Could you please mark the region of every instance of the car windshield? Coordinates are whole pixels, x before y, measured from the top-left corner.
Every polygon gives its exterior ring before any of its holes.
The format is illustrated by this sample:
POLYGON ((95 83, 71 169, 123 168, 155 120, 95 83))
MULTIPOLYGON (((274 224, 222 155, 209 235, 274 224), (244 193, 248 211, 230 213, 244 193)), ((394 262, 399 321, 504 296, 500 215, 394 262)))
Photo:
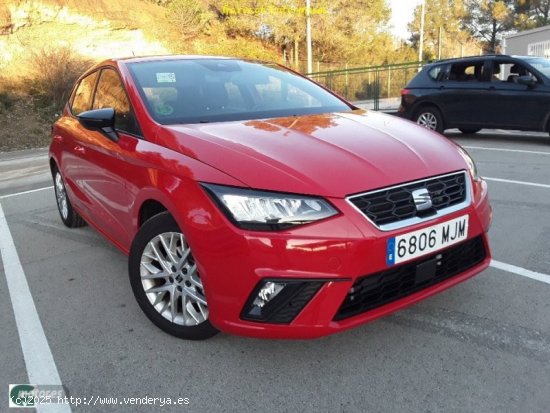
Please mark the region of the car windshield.
POLYGON ((269 118, 335 112, 352 111, 352 107, 314 83, 275 64, 265 64, 229 59, 182 59, 129 63, 130 71, 150 114, 158 123, 165 124, 201 123, 269 118))
POLYGON ((532 58, 528 58, 524 59, 525 61, 536 69, 547 77, 550 78, 550 59, 548 59, 540 57, 536 57, 532 58))

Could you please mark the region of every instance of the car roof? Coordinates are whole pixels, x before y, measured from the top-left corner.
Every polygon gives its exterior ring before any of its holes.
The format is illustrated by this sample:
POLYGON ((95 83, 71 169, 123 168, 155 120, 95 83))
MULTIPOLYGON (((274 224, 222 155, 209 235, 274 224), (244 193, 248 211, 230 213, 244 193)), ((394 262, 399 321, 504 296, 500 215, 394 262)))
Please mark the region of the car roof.
POLYGON ((482 60, 504 58, 519 59, 524 60, 533 59, 537 57, 537 56, 512 55, 500 54, 488 54, 486 55, 480 55, 472 56, 457 58, 453 58, 430 61, 428 65, 435 65, 445 63, 450 63, 482 60))
POLYGON ((96 63, 85 72, 88 73, 100 67, 107 66, 116 66, 136 63, 168 61, 185 60, 210 60, 214 59, 219 60, 231 60, 254 63, 266 64, 273 63, 264 60, 224 56, 206 55, 151 55, 149 56, 136 56, 126 57, 110 58, 96 63))
POLYGON ((139 56, 125 57, 109 59, 111 61, 115 61, 129 63, 147 62, 154 61, 177 60, 196 60, 211 59, 234 60, 247 60, 234 57, 222 56, 200 55, 151 55, 149 56, 139 56))
POLYGON ((137 63, 166 61, 187 60, 210 60, 214 59, 221 60, 233 60, 264 64, 271 63, 263 60, 223 56, 205 55, 151 55, 149 56, 140 56, 122 57, 105 59, 96 63, 87 70, 80 78, 84 77, 91 72, 105 66, 117 66, 121 64, 123 65, 137 63))

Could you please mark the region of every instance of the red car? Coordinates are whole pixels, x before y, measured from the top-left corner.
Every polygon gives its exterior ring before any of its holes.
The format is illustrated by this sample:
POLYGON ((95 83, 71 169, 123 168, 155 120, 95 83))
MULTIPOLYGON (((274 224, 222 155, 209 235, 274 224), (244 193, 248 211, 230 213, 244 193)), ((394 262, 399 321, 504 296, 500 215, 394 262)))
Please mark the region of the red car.
POLYGON ((346 330, 398 310, 468 279, 487 267, 491 258, 487 237, 491 216, 486 184, 477 174, 473 161, 460 147, 436 133, 396 117, 360 110, 317 84, 279 65, 215 57, 172 56, 108 60, 90 69, 78 81, 60 119, 53 126, 50 160, 59 211, 64 224, 73 228, 88 223, 129 256, 129 277, 136 299, 149 320, 168 333, 187 339, 205 339, 220 331, 250 336, 274 338, 311 338, 346 330))

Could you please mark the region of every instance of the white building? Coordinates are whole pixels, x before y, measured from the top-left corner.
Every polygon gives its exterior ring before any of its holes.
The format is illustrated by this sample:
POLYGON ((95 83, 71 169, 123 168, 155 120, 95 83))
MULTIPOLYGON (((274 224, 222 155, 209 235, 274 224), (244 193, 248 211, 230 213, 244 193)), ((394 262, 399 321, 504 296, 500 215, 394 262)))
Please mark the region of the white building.
POLYGON ((537 56, 550 58, 550 25, 517 33, 512 35, 506 36, 503 43, 504 49, 504 53, 510 55, 520 55, 537 56))

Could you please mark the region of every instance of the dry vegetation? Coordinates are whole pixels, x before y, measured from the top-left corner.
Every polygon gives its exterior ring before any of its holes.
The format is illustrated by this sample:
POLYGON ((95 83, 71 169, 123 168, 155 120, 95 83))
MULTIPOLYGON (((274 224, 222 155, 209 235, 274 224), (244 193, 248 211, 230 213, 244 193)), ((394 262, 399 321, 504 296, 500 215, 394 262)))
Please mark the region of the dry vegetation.
POLYGON ((230 54, 272 60, 277 60, 277 51, 272 47, 263 47, 259 42, 239 37, 227 38, 218 26, 212 26, 204 33, 190 41, 184 40, 176 25, 167 18, 165 8, 148 2, 132 0, 109 1, 105 0, 10 0, 0 4, 0 152, 48 146, 50 126, 60 112, 76 79, 92 64, 109 56, 129 56, 135 54, 180 53, 199 54, 230 54), (16 20, 7 8, 11 5, 24 5, 23 11, 16 20))
MULTIPOLYGON (((254 58, 282 62, 300 71, 305 72, 305 18, 301 11, 306 0, 0 0, 0 151, 48 145, 50 124, 60 110, 76 78, 93 62, 109 57, 174 53, 220 55, 254 58)), ((394 63, 416 60, 421 8, 416 8, 410 28, 412 35, 409 43, 397 42, 388 31, 390 12, 387 0, 314 0, 314 7, 320 11, 312 17, 314 36, 314 70, 318 71, 394 63)), ((461 51, 468 55, 477 52, 486 34, 493 41, 488 43, 495 50, 495 41, 502 33, 515 27, 528 28, 548 24, 550 0, 524 1, 426 0, 426 15, 424 38, 424 59, 434 58, 439 45, 439 32, 443 34, 443 57, 452 57, 461 51)), ((373 94, 370 74, 349 79, 343 76, 324 79, 325 84, 352 99, 367 99, 373 94)), ((409 77, 408 73, 391 73, 392 83, 381 78, 383 95, 392 96, 409 77)))
POLYGON ((32 52, 29 56, 28 70, 17 77, 13 76, 0 78, 0 152, 11 150, 44 147, 48 145, 50 138, 49 133, 51 124, 59 114, 70 93, 72 87, 77 78, 92 64, 91 60, 80 57, 69 48, 62 48, 56 49, 43 49, 32 52))
POLYGON ((48 115, 48 111, 41 110, 34 97, 27 95, 5 91, 10 89, 10 86, 6 86, 5 80, 0 79, 0 96, 0 152, 18 149, 35 148, 48 146, 49 138, 48 132, 53 119, 53 115, 48 115))

